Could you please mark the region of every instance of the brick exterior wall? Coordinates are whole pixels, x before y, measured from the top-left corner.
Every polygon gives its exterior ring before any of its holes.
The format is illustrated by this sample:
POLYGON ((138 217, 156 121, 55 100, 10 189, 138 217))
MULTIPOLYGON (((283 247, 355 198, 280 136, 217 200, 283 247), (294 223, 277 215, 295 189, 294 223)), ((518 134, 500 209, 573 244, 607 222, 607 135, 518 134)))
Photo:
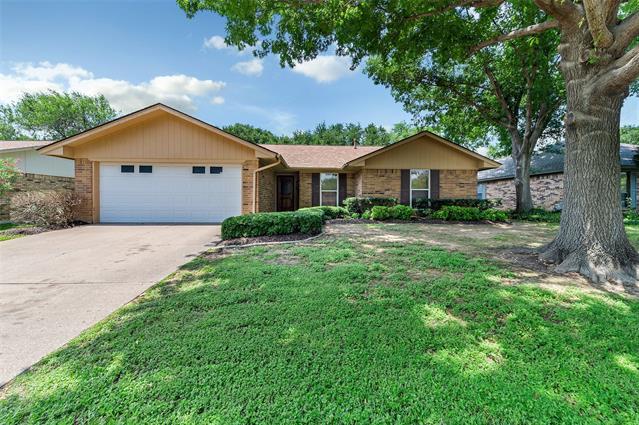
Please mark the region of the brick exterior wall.
POLYGON ((359 172, 360 176, 356 177, 357 183, 357 196, 370 197, 392 197, 400 199, 401 185, 401 170, 397 169, 364 169, 359 172))
MULTIPOLYGON (((563 199, 563 173, 555 173, 546 175, 532 176, 530 181, 533 206, 537 208, 542 208, 548 210, 553 210, 563 199)), ((506 180, 502 180, 485 182, 486 190, 486 199, 502 199, 502 209, 514 209, 516 204, 515 188, 513 178, 506 180)))
POLYGON ((456 198, 473 199, 477 197, 477 174, 476 170, 440 170, 439 173, 440 182, 439 197, 441 199, 449 199, 456 198))
POLYGON ((82 158, 75 160, 75 191, 80 199, 80 203, 76 208, 76 219, 89 223, 93 223, 93 162, 87 159, 82 158))
POLYGON ((242 166, 242 203, 241 214, 248 214, 253 212, 253 185, 254 173, 258 166, 258 160, 251 160, 249 161, 245 161, 242 166))
POLYGON ((312 174, 314 173, 300 171, 299 176, 299 208, 312 207, 312 174))
POLYGON ((276 195, 277 191, 276 184, 276 174, 271 168, 258 173, 258 212, 269 212, 276 211, 276 195))
POLYGON ((13 196, 22 192, 43 191, 73 191, 74 187, 74 178, 70 177, 53 176, 27 173, 19 174, 16 180, 12 185, 12 190, 0 197, 0 221, 6 221, 10 219, 11 203, 13 196))

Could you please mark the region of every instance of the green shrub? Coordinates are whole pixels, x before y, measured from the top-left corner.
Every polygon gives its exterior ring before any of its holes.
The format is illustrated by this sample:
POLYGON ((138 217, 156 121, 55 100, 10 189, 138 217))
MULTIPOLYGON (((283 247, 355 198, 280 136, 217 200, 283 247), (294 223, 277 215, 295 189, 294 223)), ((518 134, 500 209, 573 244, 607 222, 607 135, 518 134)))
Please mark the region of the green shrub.
POLYGON ((349 216, 349 213, 346 208, 342 207, 330 206, 318 206, 312 207, 303 208, 297 211, 321 211, 324 217, 324 220, 329 220, 333 219, 342 218, 349 216))
POLYGON ((418 217, 427 218, 431 217, 433 212, 432 210, 428 208, 423 208, 425 209, 414 209, 415 213, 418 217))
POLYGON ((481 210, 479 208, 473 207, 447 206, 443 206, 440 210, 434 212, 432 215, 433 218, 438 219, 449 221, 478 221, 482 220, 481 210))
POLYGON ((355 213, 362 214, 366 211, 371 210, 375 206, 380 206, 391 207, 397 205, 397 199, 389 197, 352 197, 344 199, 344 205, 350 214, 355 213))
POLYGON ((541 209, 533 209, 529 212, 523 214, 511 213, 511 217, 514 219, 533 222, 552 223, 560 223, 561 213, 557 211, 548 211, 541 209))
POLYGON ((489 209, 481 211, 482 219, 495 222, 504 222, 508 221, 508 215, 505 211, 494 209, 489 209))
POLYGON ((417 209, 431 209, 436 211, 446 206, 473 207, 482 210, 490 209, 501 206, 501 199, 486 199, 464 198, 460 198, 458 199, 418 199, 413 202, 413 207, 417 209))
POLYGON ((321 232, 324 219, 324 213, 320 210, 313 210, 301 211, 290 212, 260 213, 230 217, 223 221, 222 226, 222 239, 226 240, 243 237, 251 237, 281 235, 296 233, 313 234, 317 234, 321 232))
POLYGON ((627 224, 635 225, 639 224, 639 212, 638 214, 636 210, 631 210, 624 212, 624 223, 627 224))
POLYGON ((361 214, 361 218, 367 220, 371 219, 371 211, 369 210, 367 211, 366 211, 361 214))
POLYGON ((382 206, 375 206, 371 208, 370 213, 370 217, 372 220, 376 220, 383 221, 388 219, 391 218, 391 214, 390 207, 382 206))
POLYGON ((404 220, 410 220, 414 214, 414 210, 410 207, 405 205, 396 205, 389 209, 391 219, 404 220))
POLYGON ((357 219, 361 218, 362 215, 357 213, 354 213, 350 214, 350 216, 352 219, 357 219))

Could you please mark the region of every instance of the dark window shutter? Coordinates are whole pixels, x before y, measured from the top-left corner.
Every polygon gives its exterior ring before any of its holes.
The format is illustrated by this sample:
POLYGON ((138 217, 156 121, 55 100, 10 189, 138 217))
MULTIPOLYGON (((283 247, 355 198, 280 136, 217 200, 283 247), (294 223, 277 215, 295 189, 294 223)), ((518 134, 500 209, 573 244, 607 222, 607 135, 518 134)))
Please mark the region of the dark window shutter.
POLYGON ((430 197, 432 199, 439 199, 440 185, 440 175, 439 170, 431 170, 430 173, 430 180, 431 178, 430 185, 431 190, 430 197))
POLYGON ((343 204, 343 202, 346 197, 347 193, 347 176, 349 176, 345 173, 340 173, 339 176, 339 193, 338 206, 344 205, 343 204))
POLYGON ((401 169, 401 180, 400 199, 400 203, 404 205, 410 205, 410 169, 401 169))
POLYGON ((313 173, 312 176, 312 182, 311 205, 313 206, 319 206, 320 204, 320 174, 318 173, 313 173))

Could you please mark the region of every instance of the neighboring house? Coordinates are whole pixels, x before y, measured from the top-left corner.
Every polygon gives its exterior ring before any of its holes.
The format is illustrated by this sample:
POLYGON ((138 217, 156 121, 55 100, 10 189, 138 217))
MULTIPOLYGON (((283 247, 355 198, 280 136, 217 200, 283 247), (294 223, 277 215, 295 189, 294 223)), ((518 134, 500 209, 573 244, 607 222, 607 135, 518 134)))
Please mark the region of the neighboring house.
POLYGON ((10 158, 14 160, 21 174, 13 185, 13 190, 0 198, 0 221, 9 220, 11 199, 16 193, 25 191, 58 190, 63 189, 72 190, 74 186, 74 161, 69 159, 57 158, 40 154, 36 149, 51 143, 50 141, 0 141, 0 159, 10 158))
MULTIPOLYGON (((531 160, 531 192, 534 207, 550 210, 560 209, 563 198, 563 183, 564 153, 548 151, 534 154, 531 160)), ((514 164, 512 157, 497 160, 503 164, 498 168, 478 172, 478 185, 477 194, 480 199, 501 199, 504 208, 513 209, 515 205, 514 164)), ((639 170, 639 146, 627 144, 621 144, 620 148, 621 164, 621 187, 620 200, 625 208, 637 208, 637 174, 639 170)))
POLYGON ((496 162, 431 133, 423 132, 386 147, 318 146, 296 145, 260 145, 252 143, 162 104, 157 104, 39 149, 42 154, 75 159, 75 189, 82 199, 78 218, 88 222, 219 222, 230 216, 265 211, 285 211, 316 205, 339 205, 347 196, 394 196, 409 205, 417 198, 475 198, 477 171, 500 166, 496 162))

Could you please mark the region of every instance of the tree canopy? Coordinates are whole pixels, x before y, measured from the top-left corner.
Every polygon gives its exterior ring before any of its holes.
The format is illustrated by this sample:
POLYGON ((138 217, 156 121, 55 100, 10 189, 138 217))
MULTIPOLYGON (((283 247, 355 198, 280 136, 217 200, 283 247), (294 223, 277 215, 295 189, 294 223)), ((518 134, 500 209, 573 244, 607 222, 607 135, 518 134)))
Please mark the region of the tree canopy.
POLYGON ((0 137, 5 140, 35 139, 48 140, 59 140, 73 135, 111 120, 117 116, 117 111, 112 108, 104 96, 88 96, 77 93, 61 93, 53 91, 35 93, 25 93, 15 104, 0 106, 0 137))
POLYGON ((639 125, 626 125, 621 128, 620 135, 620 139, 621 143, 639 145, 639 125))
POLYGON ((223 127, 223 130, 249 141, 262 144, 294 144, 317 145, 352 145, 355 141, 358 145, 369 146, 376 146, 385 145, 410 136, 418 132, 421 128, 404 122, 396 123, 390 131, 383 127, 372 123, 364 126, 358 123, 343 123, 327 124, 323 122, 310 130, 297 130, 291 135, 276 135, 270 131, 247 124, 238 123, 223 127))

